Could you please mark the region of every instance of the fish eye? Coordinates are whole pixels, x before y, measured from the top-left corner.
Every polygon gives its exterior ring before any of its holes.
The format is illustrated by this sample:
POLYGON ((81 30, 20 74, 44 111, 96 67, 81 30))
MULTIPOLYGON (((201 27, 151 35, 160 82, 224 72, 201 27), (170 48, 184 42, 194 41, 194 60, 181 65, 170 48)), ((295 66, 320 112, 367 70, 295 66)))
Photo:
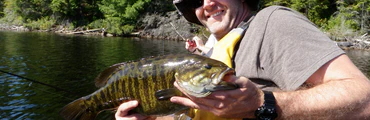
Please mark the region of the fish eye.
POLYGON ((208 65, 204 66, 206 69, 211 69, 213 67, 211 65, 207 64, 208 65))

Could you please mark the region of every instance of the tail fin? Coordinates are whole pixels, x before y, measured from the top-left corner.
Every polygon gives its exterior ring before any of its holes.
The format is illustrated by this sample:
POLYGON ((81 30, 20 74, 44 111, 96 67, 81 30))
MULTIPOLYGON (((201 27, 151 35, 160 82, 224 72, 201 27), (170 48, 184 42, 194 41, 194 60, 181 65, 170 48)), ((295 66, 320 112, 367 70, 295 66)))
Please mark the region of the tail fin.
POLYGON ((81 98, 76 100, 70 103, 62 108, 59 113, 65 120, 78 120, 76 119, 83 120, 94 120, 97 115, 97 113, 94 113, 91 111, 86 110, 88 109, 86 105, 85 104, 84 99, 85 101, 84 97, 81 98))

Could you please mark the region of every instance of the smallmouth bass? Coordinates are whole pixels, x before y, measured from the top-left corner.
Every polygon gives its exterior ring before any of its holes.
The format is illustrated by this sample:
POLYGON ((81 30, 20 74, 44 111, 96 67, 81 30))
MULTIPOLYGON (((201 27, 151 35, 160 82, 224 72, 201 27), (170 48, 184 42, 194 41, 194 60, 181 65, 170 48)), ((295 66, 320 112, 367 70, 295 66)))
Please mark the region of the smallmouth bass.
POLYGON ((185 92, 196 97, 204 97, 210 94, 212 91, 234 89, 238 87, 234 84, 225 82, 221 79, 228 74, 234 74, 234 70, 228 67, 222 62, 202 56, 190 54, 182 54, 180 55, 170 55, 148 58, 133 62, 125 62, 113 65, 100 73, 96 79, 96 86, 101 88, 91 94, 86 96, 85 96, 70 103, 61 109, 60 114, 64 119, 72 120, 77 119, 93 119, 102 111, 115 109, 121 104, 130 100, 139 100, 139 105, 132 111, 145 115, 151 115, 160 116, 167 115, 188 109, 188 107, 170 102, 169 98, 173 96, 183 96, 181 92, 173 85, 175 80, 185 92))

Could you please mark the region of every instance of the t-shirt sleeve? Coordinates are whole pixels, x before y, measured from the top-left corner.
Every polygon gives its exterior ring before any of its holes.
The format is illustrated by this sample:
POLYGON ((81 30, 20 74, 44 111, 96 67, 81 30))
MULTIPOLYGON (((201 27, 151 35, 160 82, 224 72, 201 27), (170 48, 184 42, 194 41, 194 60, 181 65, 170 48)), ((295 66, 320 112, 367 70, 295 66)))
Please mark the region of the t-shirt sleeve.
POLYGON ((274 11, 269 18, 266 27, 263 41, 261 45, 260 53, 259 57, 260 61, 260 66, 263 70, 259 74, 265 78, 269 78, 273 82, 281 89, 292 90, 296 89, 300 86, 316 71, 322 66, 329 61, 344 53, 327 35, 322 32, 311 22, 307 18, 295 11, 286 8, 282 8, 274 11))

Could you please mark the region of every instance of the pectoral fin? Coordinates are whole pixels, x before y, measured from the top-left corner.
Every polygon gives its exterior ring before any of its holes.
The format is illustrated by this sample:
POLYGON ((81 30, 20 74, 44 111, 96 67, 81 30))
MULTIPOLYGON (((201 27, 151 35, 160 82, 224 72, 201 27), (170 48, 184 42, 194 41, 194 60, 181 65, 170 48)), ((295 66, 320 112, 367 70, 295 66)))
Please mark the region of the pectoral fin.
POLYGON ((157 99, 158 100, 168 100, 173 96, 180 96, 182 95, 181 91, 175 88, 171 88, 167 89, 159 90, 155 92, 155 96, 157 99))

